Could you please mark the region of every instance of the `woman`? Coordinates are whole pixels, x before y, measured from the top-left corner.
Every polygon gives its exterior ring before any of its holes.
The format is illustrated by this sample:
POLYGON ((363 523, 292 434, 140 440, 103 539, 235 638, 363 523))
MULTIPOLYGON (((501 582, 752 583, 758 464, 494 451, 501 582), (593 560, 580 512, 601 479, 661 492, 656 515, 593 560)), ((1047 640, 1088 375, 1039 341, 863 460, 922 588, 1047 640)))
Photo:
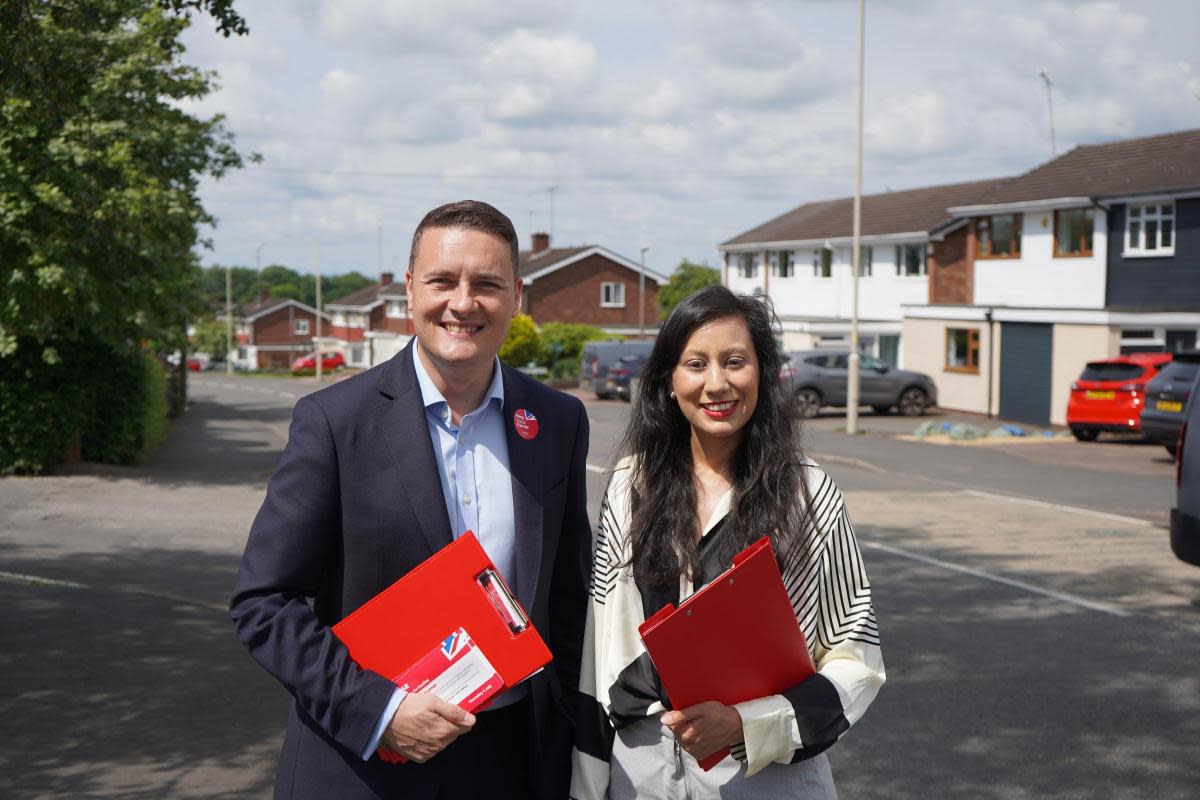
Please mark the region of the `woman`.
POLYGON ((836 798, 825 750, 861 717, 885 679, 868 582, 840 493, 829 477, 800 453, 798 421, 778 378, 782 362, 774 338, 771 312, 764 303, 713 285, 689 296, 669 316, 647 361, 629 427, 601 509, 580 687, 584 703, 578 717, 572 796, 581 800, 633 798, 836 798), (766 533, 770 535, 799 622, 811 650, 817 674, 782 693, 731 706, 713 702, 672 711, 636 627, 666 603, 677 604, 731 565, 733 556, 766 533), (707 773, 696 760, 729 745, 733 752, 707 773))

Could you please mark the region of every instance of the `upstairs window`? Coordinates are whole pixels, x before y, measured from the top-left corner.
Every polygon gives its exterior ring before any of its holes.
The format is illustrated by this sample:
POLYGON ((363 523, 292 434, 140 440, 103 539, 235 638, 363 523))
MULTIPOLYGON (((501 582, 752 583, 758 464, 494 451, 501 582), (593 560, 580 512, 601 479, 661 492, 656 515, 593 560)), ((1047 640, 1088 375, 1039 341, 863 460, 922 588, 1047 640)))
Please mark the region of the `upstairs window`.
POLYGON ((872 274, 872 255, 873 249, 869 246, 860 246, 859 267, 859 277, 870 277, 872 274))
POLYGON ((404 316, 404 302, 397 300, 388 300, 386 306, 386 316, 390 318, 398 318, 404 316))
POLYGON ((976 223, 976 233, 978 244, 978 258, 1020 258, 1021 237, 1022 229, 1021 216, 1011 214, 977 218, 976 223))
POLYGON ((826 278, 832 277, 832 267, 833 253, 832 249, 826 248, 822 248, 814 251, 813 256, 813 277, 826 278))
POLYGON ((903 277, 918 277, 926 275, 926 269, 925 248, 923 244, 904 244, 896 246, 895 251, 896 275, 903 277))
POLYGON ((773 277, 787 278, 795 276, 795 260, 793 251, 778 251, 772 253, 770 257, 771 273, 773 277))
POLYGON ((624 292, 624 284, 617 282, 605 282, 601 284, 601 298, 600 303, 601 307, 624 307, 625 303, 624 292))
POLYGON ((1166 256, 1174 254, 1174 235, 1175 211, 1174 202, 1136 205, 1131 204, 1127 207, 1124 255, 1156 255, 1166 256))
POLYGON ((307 319, 294 319, 294 335, 308 335, 310 332, 310 321, 307 319))
POLYGON ((1093 249, 1094 209, 1088 208, 1058 210, 1054 211, 1054 257, 1077 257, 1092 256, 1093 249))
POLYGON ((757 262, 754 253, 741 253, 738 257, 739 274, 741 278, 755 278, 757 275, 757 262))

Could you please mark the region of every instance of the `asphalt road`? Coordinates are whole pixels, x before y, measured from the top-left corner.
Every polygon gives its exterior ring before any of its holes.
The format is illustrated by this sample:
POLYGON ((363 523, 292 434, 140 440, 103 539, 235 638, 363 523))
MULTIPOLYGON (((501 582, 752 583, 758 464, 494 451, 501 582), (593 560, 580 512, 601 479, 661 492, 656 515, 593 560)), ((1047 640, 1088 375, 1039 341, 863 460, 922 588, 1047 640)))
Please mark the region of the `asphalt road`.
MULTIPOLYGON (((845 419, 832 414, 810 423, 806 446, 843 487, 872 578, 889 680, 867 717, 830 752, 842 798, 1196 798, 1200 744, 1200 571, 1172 560, 1162 525, 1173 498, 1173 468, 1154 448, 1123 442, 1089 445, 1067 442, 945 446, 893 438, 911 427, 911 421, 863 416, 866 435, 850 439, 836 430, 845 419)), ((192 382, 193 407, 157 456, 136 469, 84 466, 48 478, 0 480, 0 597, 7 606, 0 655, 0 798, 268 798, 287 697, 235 643, 224 610, 244 537, 285 439, 291 404, 314 385, 290 380, 204 374, 192 382)), ((595 512, 629 407, 620 402, 590 402, 589 499, 595 512)))

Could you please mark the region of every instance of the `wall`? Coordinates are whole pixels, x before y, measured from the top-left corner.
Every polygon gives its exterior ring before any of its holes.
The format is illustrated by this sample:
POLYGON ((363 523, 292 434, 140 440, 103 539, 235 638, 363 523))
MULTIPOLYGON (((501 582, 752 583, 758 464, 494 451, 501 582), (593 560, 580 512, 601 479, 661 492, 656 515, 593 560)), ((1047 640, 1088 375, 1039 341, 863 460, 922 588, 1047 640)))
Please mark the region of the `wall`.
POLYGON ((1088 361, 1114 357, 1119 355, 1120 328, 1103 325, 1079 325, 1058 323, 1054 325, 1052 364, 1051 423, 1061 425, 1066 425, 1066 410, 1071 383, 1077 379, 1088 361))
MULTIPOLYGON (((637 327, 639 323, 638 304, 639 276, 637 272, 614 262, 597 253, 539 278, 525 286, 524 308, 539 325, 552 321, 589 324, 601 327, 616 326, 637 327), (624 307, 601 307, 601 285, 607 282, 619 282, 624 284, 624 307)), ((657 282, 646 276, 644 298, 646 327, 652 329, 658 326, 657 282)))
POLYGON ((1108 308, 1147 310, 1200 310, 1200 199, 1176 200, 1175 207, 1175 255, 1167 257, 1123 256, 1126 205, 1116 205, 1111 209, 1112 228, 1108 236, 1108 289, 1106 303, 1108 308))
POLYGON ((938 388, 938 405, 944 408, 988 414, 988 391, 987 372, 990 367, 993 373, 993 394, 998 393, 998 372, 994 365, 998 364, 1000 355, 999 324, 994 326, 996 336, 995 347, 989 362, 989 326, 985 320, 960 320, 920 319, 909 317, 904 320, 901 346, 904 368, 929 374, 938 388), (946 328, 976 328, 980 331, 979 373, 946 372, 945 368, 946 328))
POLYGON ((1023 232, 1020 258, 974 259, 974 303, 978 305, 1002 305, 1026 307, 1104 308, 1108 242, 1106 214, 1098 208, 1095 213, 1092 257, 1055 258, 1053 254, 1053 211, 1045 211, 1023 214, 1023 232))
MULTIPOLYGON (((287 344, 303 344, 311 348, 312 339, 316 333, 316 315, 312 312, 289 304, 255 320, 253 324, 252 343, 256 345, 287 344), (309 323, 309 334, 295 335, 293 321, 297 319, 307 319, 309 323)), ((328 321, 323 321, 324 326, 328 327, 328 321)))
POLYGON ((973 273, 968 255, 970 225, 966 225, 944 237, 944 241, 933 243, 933 254, 927 261, 929 273, 929 283, 928 302, 932 304, 971 304, 973 297, 973 273))

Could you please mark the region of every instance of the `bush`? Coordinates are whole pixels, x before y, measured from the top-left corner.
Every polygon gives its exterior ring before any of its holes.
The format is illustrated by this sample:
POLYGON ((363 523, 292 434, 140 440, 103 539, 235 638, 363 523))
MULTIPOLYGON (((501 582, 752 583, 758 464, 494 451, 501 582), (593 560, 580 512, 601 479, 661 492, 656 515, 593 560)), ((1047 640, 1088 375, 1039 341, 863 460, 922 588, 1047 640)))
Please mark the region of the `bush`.
POLYGON ((499 357, 504 363, 515 367, 524 366, 532 362, 538 361, 543 349, 542 339, 532 318, 525 314, 518 314, 511 322, 506 338, 499 350, 499 357))
POLYGON ((146 457, 165 437, 167 430, 166 374, 158 360, 134 347, 115 348, 93 342, 63 342, 54 347, 59 359, 53 365, 41 359, 42 347, 31 341, 22 341, 14 355, 0 359, 0 474, 38 474, 64 460, 76 442, 84 459, 109 463, 129 464, 146 457))
POLYGON ((548 367, 551 379, 574 378, 578 373, 584 344, 589 341, 600 341, 620 338, 606 333, 595 326, 579 323, 548 322, 542 328, 542 336, 544 345, 542 365, 548 367))

